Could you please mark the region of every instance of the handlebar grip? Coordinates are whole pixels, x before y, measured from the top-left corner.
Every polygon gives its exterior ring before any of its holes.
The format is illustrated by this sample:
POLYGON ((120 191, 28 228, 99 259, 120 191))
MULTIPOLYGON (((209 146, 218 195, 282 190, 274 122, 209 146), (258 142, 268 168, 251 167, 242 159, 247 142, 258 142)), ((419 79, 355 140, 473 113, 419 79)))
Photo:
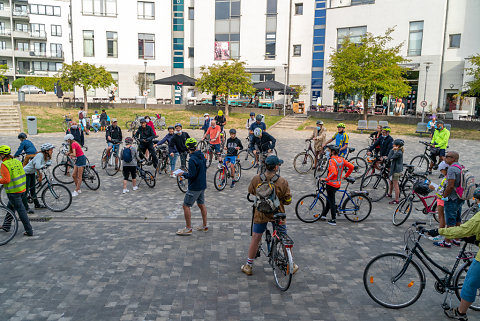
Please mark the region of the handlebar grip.
POLYGON ((417 221, 412 225, 416 226, 421 225, 425 225, 428 223, 421 221, 417 221))

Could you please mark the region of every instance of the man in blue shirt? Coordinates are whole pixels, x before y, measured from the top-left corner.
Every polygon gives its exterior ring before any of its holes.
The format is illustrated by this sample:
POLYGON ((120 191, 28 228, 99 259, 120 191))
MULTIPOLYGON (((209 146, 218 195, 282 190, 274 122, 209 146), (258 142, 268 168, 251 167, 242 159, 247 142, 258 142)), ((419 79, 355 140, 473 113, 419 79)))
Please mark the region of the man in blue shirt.
POLYGON ((348 152, 348 148, 349 138, 347 134, 345 132, 345 127, 346 127, 344 123, 339 123, 337 126, 337 130, 338 132, 330 139, 323 144, 323 148, 334 140, 335 140, 335 145, 339 147, 339 151, 338 156, 341 157, 345 158, 348 152))
POLYGON ((18 157, 23 151, 26 154, 23 162, 23 166, 24 166, 28 163, 30 159, 34 157, 37 152, 37 151, 33 143, 29 140, 27 140, 27 135, 24 133, 19 133, 18 138, 21 142, 19 147, 17 151, 14 155, 14 157, 18 157))
POLYGON ((262 131, 262 132, 266 131, 266 126, 264 122, 263 121, 262 122, 263 118, 261 114, 258 114, 255 119, 257 120, 251 124, 249 128, 249 135, 250 145, 250 150, 253 151, 254 149, 253 145, 252 144, 254 137, 254 135, 253 135, 256 128, 260 128, 262 131))

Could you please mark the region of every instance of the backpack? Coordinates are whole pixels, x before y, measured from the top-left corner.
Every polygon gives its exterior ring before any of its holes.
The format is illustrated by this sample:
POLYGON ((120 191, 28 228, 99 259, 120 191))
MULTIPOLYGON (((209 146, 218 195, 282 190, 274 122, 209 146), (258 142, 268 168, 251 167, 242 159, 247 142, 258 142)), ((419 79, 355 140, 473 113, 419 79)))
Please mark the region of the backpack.
POLYGON ((461 171, 460 187, 459 185, 455 190, 460 199, 465 200, 469 200, 473 198, 473 195, 476 188, 475 180, 473 174, 470 173, 468 169, 467 170, 464 166, 460 166, 455 164, 451 166, 458 167, 461 171))
POLYGON ((82 120, 84 117, 83 111, 80 111, 78 115, 79 116, 79 120, 82 120))
POLYGON ((133 158, 131 149, 127 147, 123 149, 123 159, 125 163, 129 163, 132 162, 133 158))
POLYGON ((261 183, 255 188, 255 200, 254 205, 257 210, 262 213, 266 214, 270 214, 275 213, 278 209, 280 205, 280 201, 276 194, 275 182, 280 178, 277 174, 268 182, 264 173, 260 175, 261 183))

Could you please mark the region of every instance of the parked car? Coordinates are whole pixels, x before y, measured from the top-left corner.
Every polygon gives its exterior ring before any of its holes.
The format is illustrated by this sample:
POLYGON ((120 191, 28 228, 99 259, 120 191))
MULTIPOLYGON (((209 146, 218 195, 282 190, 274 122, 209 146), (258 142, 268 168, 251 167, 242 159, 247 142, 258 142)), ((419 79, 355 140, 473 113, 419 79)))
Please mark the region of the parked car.
POLYGON ((23 92, 26 94, 46 94, 46 91, 43 89, 37 87, 33 85, 23 85, 19 90, 19 92, 23 92))

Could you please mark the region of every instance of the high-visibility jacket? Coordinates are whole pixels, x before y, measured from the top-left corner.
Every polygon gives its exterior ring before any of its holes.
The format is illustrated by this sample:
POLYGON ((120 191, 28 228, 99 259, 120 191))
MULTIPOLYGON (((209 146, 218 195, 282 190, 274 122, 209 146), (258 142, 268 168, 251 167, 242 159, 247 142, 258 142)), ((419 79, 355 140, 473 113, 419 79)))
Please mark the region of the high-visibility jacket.
POLYGON ((4 184, 4 188, 7 193, 17 193, 22 192, 26 190, 26 176, 23 167, 22 163, 18 160, 13 158, 6 160, 2 163, 8 170, 10 175, 10 182, 4 184))
POLYGON ((445 149, 447 148, 450 135, 450 132, 445 128, 440 131, 438 129, 436 130, 435 131, 431 141, 431 144, 435 144, 434 146, 440 149, 445 149))
POLYGON ((348 177, 354 169, 354 165, 349 162, 343 158, 335 155, 332 155, 329 161, 328 174, 325 180, 327 184, 333 187, 337 188, 341 188, 341 182, 342 174, 344 167, 348 168, 347 172, 344 177, 348 177))

